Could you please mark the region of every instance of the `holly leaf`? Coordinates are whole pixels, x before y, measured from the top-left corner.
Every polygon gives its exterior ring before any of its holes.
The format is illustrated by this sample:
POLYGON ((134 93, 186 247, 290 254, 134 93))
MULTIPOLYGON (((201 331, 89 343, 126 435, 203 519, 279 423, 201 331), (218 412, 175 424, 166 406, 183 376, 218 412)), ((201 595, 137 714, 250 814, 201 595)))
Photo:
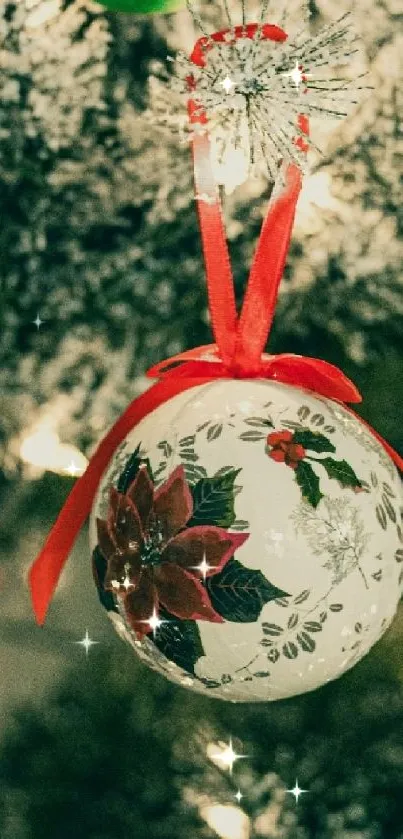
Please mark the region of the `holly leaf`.
POLYGON ((140 456, 140 452, 141 444, 139 443, 134 452, 130 456, 118 480, 117 489, 119 493, 126 493, 130 485, 136 476, 142 464, 146 466, 150 478, 154 483, 154 478, 150 462, 148 458, 144 458, 140 456))
POLYGON ((325 436, 319 433, 312 432, 308 429, 302 429, 300 430, 296 430, 293 436, 293 443, 300 444, 305 448, 319 453, 324 452, 335 452, 336 450, 334 444, 325 436))
POLYGON ((182 620, 172 615, 160 606, 158 611, 160 619, 164 621, 154 634, 154 638, 151 634, 149 638, 166 658, 171 661, 190 674, 195 675, 194 667, 197 661, 204 653, 199 630, 196 622, 191 620, 182 620))
POLYGON ((257 620, 264 605, 269 602, 279 597, 286 597, 291 596, 278 588, 266 579, 260 571, 247 568, 235 559, 230 559, 226 564, 221 572, 206 579, 206 586, 214 609, 228 621, 249 623, 257 620))
POLYGON ((234 508, 234 484, 236 477, 241 470, 232 469, 230 472, 210 478, 201 478, 191 489, 193 500, 193 514, 186 527, 192 527, 209 524, 221 527, 231 527, 236 518, 234 508))
POLYGON ((329 477, 329 478, 336 479, 342 486, 349 487, 361 487, 361 483, 351 466, 345 460, 337 461, 329 457, 321 460, 321 463, 324 467, 329 477))
POLYGON ((92 560, 93 574, 101 604, 109 611, 119 612, 112 592, 105 590, 103 586, 107 569, 107 562, 98 546, 94 550, 92 556, 92 560))
POLYGON ((301 460, 295 470, 296 480, 301 489, 303 498, 315 508, 317 507, 323 495, 320 491, 319 484, 319 479, 310 464, 303 460, 301 460))

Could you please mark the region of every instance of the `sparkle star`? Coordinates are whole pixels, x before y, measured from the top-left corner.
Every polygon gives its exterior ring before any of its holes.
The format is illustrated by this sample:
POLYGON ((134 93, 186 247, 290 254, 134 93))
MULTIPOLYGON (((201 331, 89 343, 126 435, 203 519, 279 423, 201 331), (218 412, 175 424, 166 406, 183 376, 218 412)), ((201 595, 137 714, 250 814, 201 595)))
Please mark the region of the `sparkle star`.
POLYGON ((220 761, 224 764, 224 767, 229 769, 229 773, 232 774, 233 765, 237 759, 246 758, 248 755, 239 755, 234 752, 232 745, 232 740, 230 739, 229 745, 220 753, 212 755, 213 758, 220 761))
POLYGON ((152 629, 154 638, 157 630, 163 623, 167 623, 168 621, 160 619, 156 610, 154 606, 153 612, 149 619, 143 620, 139 622, 147 623, 152 629))
POLYGON ((73 461, 72 460, 67 468, 66 466, 66 472, 73 477, 75 477, 81 470, 79 466, 73 461))
POLYGON ((298 784, 298 780, 296 778, 295 787, 291 789, 286 789, 288 790, 286 791, 295 796, 296 803, 298 803, 298 800, 301 794, 302 794, 308 791, 307 790, 301 789, 298 784))
POLYGON ((244 797, 239 788, 237 792, 234 796, 237 799, 238 803, 238 805, 243 797, 244 797))
POLYGON ((203 579, 205 582, 208 571, 214 567, 215 566, 211 566, 207 563, 206 556, 206 552, 204 552, 202 561, 199 565, 191 567, 199 571, 203 575, 203 579))
POLYGON ((88 656, 88 652, 91 646, 92 646, 99 643, 100 642, 94 641, 90 638, 88 633, 88 629, 86 629, 86 632, 84 637, 81 641, 73 642, 75 643, 82 646, 85 650, 86 654, 86 656, 88 656))
POLYGON ((46 321, 41 320, 41 319, 38 312, 36 318, 36 319, 31 322, 36 325, 36 326, 39 331, 40 326, 46 321))
POLYGON ((291 78, 297 89, 303 80, 304 81, 308 75, 313 75, 308 73, 303 72, 297 60, 296 59, 295 67, 289 72, 282 74, 291 78))
POLYGON ((223 79, 220 83, 226 92, 227 93, 229 93, 234 86, 234 83, 227 75, 224 80, 223 79))

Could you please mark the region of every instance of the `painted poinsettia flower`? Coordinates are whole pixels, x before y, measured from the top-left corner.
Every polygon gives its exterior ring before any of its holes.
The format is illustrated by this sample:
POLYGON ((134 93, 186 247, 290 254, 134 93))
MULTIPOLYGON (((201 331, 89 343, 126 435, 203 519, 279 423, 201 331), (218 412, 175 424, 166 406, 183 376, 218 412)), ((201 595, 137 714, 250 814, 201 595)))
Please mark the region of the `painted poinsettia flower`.
POLYGON ((306 449, 300 444, 293 442, 293 433, 290 431, 271 432, 267 438, 267 443, 271 448, 268 456, 277 462, 284 462, 293 469, 297 469, 298 463, 306 456, 306 449))
POLYGON ((140 638, 151 631, 149 620, 157 612, 160 604, 173 615, 181 619, 223 622, 223 618, 213 609, 203 578, 219 573, 238 548, 245 542, 249 534, 230 533, 220 527, 208 524, 192 526, 193 500, 182 466, 177 467, 164 484, 155 489, 146 467, 142 466, 125 494, 120 493, 113 487, 110 491, 110 503, 107 520, 97 519, 98 542, 100 551, 108 562, 103 586, 123 599, 123 606, 129 623, 140 638))

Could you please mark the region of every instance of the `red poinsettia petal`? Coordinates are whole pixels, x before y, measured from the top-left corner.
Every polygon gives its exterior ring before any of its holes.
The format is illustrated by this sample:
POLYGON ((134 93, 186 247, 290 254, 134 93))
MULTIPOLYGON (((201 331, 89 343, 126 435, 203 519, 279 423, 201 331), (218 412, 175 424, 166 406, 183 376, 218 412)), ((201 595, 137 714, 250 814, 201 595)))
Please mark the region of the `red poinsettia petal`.
POLYGON ((285 458, 285 452, 280 449, 273 449, 273 450, 269 452, 269 457, 277 462, 284 462, 285 458))
POLYGON ((180 618, 190 620, 204 620, 219 623, 224 622, 223 618, 213 609, 207 591, 202 583, 191 574, 178 566, 170 563, 165 563, 155 568, 154 577, 158 593, 158 597, 163 606, 172 614, 180 618))
POLYGON ((110 508, 111 514, 108 523, 109 530, 112 533, 118 547, 124 550, 128 548, 134 551, 140 549, 143 543, 143 533, 139 515, 136 508, 131 499, 127 496, 119 493, 112 487, 110 495, 110 508))
POLYGON ((142 466, 130 486, 127 492, 127 496, 131 499, 138 512, 143 531, 147 529, 150 514, 153 507, 154 491, 153 483, 150 478, 146 467, 142 466))
POLYGON ((108 560, 108 564, 104 582, 104 588, 119 593, 126 593, 127 590, 124 584, 128 582, 133 586, 137 586, 138 584, 141 572, 141 561, 139 552, 136 554, 128 554, 124 553, 117 553, 108 560), (117 585, 119 582, 119 588, 117 585))
POLYGON ((278 432, 273 432, 268 435, 267 439, 267 443, 272 446, 276 446, 284 442, 289 442, 292 440, 293 434, 291 431, 282 431, 278 432))
POLYGON ((189 487, 186 481, 183 466, 178 466, 163 485, 155 492, 154 501, 154 508, 158 519, 161 524, 164 540, 165 542, 182 528, 183 528, 191 516, 193 511, 193 502, 189 487))
POLYGON ((105 559, 109 559, 116 551, 116 544, 110 531, 107 520, 97 518, 96 521, 98 540, 98 546, 105 559))
POLYGON ((210 576, 219 572, 235 552, 248 538, 249 534, 240 534, 230 533, 223 529, 216 526, 203 525, 189 528, 171 539, 167 544, 162 552, 161 559, 165 562, 175 564, 195 574, 199 573, 197 569, 204 560, 211 567, 206 572, 206 576, 210 576))
POLYGON ((137 634, 141 636, 153 631, 148 622, 154 612, 158 613, 157 607, 158 603, 157 590, 152 575, 148 569, 143 569, 136 587, 134 590, 128 593, 124 600, 124 608, 127 621, 137 634))

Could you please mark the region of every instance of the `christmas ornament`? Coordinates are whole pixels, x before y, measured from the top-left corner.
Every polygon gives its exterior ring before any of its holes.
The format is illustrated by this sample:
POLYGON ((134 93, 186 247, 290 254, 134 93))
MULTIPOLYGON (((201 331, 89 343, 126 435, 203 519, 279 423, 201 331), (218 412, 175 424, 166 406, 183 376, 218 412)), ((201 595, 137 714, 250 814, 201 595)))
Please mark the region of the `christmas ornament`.
POLYGON ((176 396, 144 418, 123 442, 102 479, 91 519, 90 531, 95 577, 100 597, 116 627, 146 663, 173 680, 215 697, 239 701, 282 699, 317 687, 345 672, 365 655, 391 622, 399 599, 399 575, 403 553, 399 537, 399 476, 391 460, 356 418, 329 400, 277 382, 221 380, 198 386, 176 396))
MULTIPOLYGON (((233 701, 273 700, 309 691, 340 675, 368 652, 393 619, 402 584, 403 538, 399 517, 401 493, 395 464, 402 470, 403 460, 344 403, 362 399, 353 383, 337 368, 321 360, 288 354, 273 356, 263 353, 273 316, 301 184, 301 170, 294 162, 283 164, 283 172, 271 199, 254 257, 240 315, 236 309, 231 268, 211 160, 209 134, 196 132, 192 140, 197 204, 205 263, 211 321, 216 344, 191 350, 155 366, 147 374, 159 381, 131 404, 99 446, 83 476, 77 482, 29 575, 36 618, 42 624, 66 557, 96 498, 90 524, 93 570, 99 596, 118 630, 147 664, 174 681, 209 695, 233 701)), ((207 122, 206 114, 190 99, 189 120, 207 122)), ((300 115, 300 128, 308 138, 308 120, 300 115)))
POLYGON ((109 11, 140 14, 161 13, 167 14, 177 11, 182 5, 180 0, 152 0, 96 0, 109 11))

